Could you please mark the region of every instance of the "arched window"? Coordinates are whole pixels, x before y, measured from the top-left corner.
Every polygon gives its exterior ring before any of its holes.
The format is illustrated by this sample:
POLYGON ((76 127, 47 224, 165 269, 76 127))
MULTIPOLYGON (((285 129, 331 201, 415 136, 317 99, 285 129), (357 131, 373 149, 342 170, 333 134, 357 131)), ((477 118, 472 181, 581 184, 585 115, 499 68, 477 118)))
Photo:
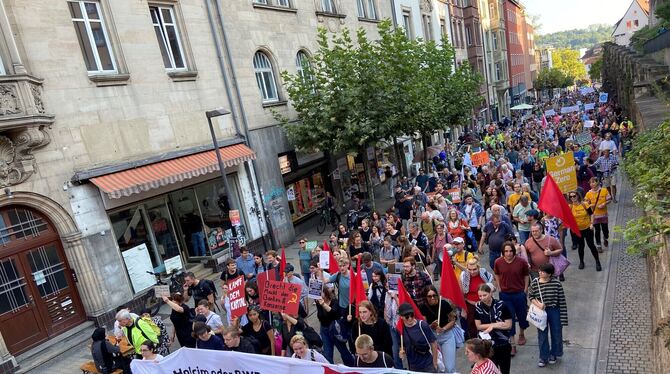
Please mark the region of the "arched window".
POLYGON ((270 60, 266 54, 258 50, 254 56, 253 60, 253 64, 257 83, 264 103, 271 102, 275 102, 279 100, 276 81, 272 64, 270 60))
POLYGON ((306 73, 303 69, 303 67, 310 63, 309 62, 309 61, 307 53, 301 50, 297 52, 295 61, 298 74, 304 79, 306 78, 306 73))

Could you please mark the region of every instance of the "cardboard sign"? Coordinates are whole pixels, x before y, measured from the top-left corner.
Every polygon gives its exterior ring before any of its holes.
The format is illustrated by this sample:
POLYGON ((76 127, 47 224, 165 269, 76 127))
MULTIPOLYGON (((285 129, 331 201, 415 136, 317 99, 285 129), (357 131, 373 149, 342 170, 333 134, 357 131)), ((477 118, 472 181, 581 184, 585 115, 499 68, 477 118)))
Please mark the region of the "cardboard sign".
POLYGON ((448 189, 447 191, 449 194, 451 198, 452 203, 457 204, 458 204, 461 202, 461 198, 460 189, 458 188, 448 189))
POLYGON ((260 302, 261 308, 271 311, 293 315, 298 313, 301 291, 301 285, 272 280, 266 280, 264 283, 263 291, 260 295, 260 302))
POLYGON ((480 151, 482 152, 471 153, 470 157, 473 166, 476 167, 490 163, 489 162, 489 155, 487 151, 480 151))
POLYGON ((309 289, 308 298, 313 299, 320 299, 321 297, 322 290, 323 286, 323 282, 319 279, 311 278, 309 281, 309 289))
POLYGON ((163 295, 164 296, 170 297, 170 292, 169 285, 156 285, 158 286, 154 286, 154 293, 156 298, 158 299, 162 299, 163 295))
POLYGON ((569 151, 562 155, 549 158, 546 162, 547 172, 549 172, 559 187, 561 192, 565 194, 576 189, 578 185, 577 181, 575 164, 573 152, 569 151))
POLYGON ((590 128, 594 126, 595 122, 596 121, 590 120, 585 120, 583 126, 585 128, 590 128))
POLYGON ((401 280, 401 275, 399 274, 393 274, 389 273, 388 275, 387 273, 388 289, 389 291, 393 291, 398 292, 398 284, 401 280))
POLYGON ((229 297, 231 312, 231 318, 240 317, 247 313, 247 306, 245 298, 245 288, 244 276, 240 276, 232 280, 227 283, 229 291, 228 297, 229 297))
POLYGON ((240 214, 239 210, 230 210, 229 213, 229 217, 232 225, 235 226, 240 226, 241 222, 240 218, 240 214))
POLYGON ((595 108, 595 103, 586 103, 588 104, 584 104, 584 109, 585 111, 594 110, 595 108))
POLYGON ((608 93, 600 93, 599 98, 599 102, 602 103, 606 103, 608 100, 608 93))
POLYGON ((575 136, 575 142, 580 145, 585 145, 591 143, 592 139, 591 133, 589 131, 585 131, 575 136))
POLYGON ((276 276, 277 271, 274 269, 272 269, 267 271, 259 273, 256 278, 257 280, 257 284, 259 291, 259 295, 262 295, 264 292, 265 282, 268 280, 277 280, 277 274, 276 276))
POLYGON ((319 254, 319 267, 324 270, 328 271, 330 264, 330 252, 328 251, 321 251, 319 254))

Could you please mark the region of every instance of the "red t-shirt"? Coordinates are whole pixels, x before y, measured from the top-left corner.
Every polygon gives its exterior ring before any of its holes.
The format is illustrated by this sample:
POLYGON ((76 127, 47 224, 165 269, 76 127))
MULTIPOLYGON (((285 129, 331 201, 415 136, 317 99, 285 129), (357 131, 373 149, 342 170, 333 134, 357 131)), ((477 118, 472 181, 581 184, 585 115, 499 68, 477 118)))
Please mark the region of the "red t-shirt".
POLYGON ((497 367, 490 359, 487 359, 476 365, 475 364, 471 372, 471 374, 500 374, 501 372, 497 367))
POLYGON ((477 302, 479 301, 478 290, 480 285, 485 283, 483 279, 478 274, 475 276, 471 276, 468 293, 466 295, 466 299, 473 302, 477 302))
POLYGON ((496 259, 494 266, 494 273, 498 276, 500 289, 503 292, 523 292, 525 289, 525 279, 529 274, 528 263, 523 259, 515 256, 512 262, 508 263, 503 257, 496 259))
POLYGON ((536 241, 540 246, 536 244, 531 236, 525 243, 525 247, 529 256, 530 263, 532 271, 538 271, 538 267, 541 265, 549 262, 549 257, 544 254, 544 249, 548 249, 552 251, 561 250, 562 247, 559 241, 555 238, 548 235, 544 235, 544 238, 536 241))

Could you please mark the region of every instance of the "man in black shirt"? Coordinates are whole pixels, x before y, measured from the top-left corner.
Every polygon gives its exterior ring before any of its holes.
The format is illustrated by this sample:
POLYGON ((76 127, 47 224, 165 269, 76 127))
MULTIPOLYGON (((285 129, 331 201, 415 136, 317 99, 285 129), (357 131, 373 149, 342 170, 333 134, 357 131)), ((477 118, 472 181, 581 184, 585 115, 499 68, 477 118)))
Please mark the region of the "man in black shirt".
POLYGON ((200 301, 205 299, 208 300, 210 305, 214 305, 215 301, 215 291, 212 287, 214 282, 208 282, 197 279, 192 271, 185 274, 183 289, 184 287, 184 303, 188 302, 191 296, 194 298, 195 306, 197 306, 200 301))
POLYGON ((230 258, 226 260, 226 267, 222 273, 220 277, 221 282, 221 286, 227 285, 228 282, 240 276, 242 276, 245 274, 241 270, 237 269, 237 265, 234 259, 230 258))
POLYGON ((370 335, 362 334, 355 340, 356 354, 357 354, 356 358, 355 367, 365 367, 388 368, 393 368, 393 358, 385 352, 374 350, 374 343, 370 335))
POLYGON ((231 326, 224 330, 224 351, 231 351, 256 354, 258 351, 258 347, 254 347, 254 344, 249 340, 253 338, 240 336, 239 328, 235 326, 231 326))

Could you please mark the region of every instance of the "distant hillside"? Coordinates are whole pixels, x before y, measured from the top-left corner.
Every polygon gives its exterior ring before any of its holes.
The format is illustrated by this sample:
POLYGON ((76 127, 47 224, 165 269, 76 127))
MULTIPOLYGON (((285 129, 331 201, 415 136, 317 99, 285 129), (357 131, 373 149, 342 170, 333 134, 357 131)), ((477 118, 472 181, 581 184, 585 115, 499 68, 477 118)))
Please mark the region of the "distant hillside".
POLYGON ((566 48, 571 49, 588 48, 598 43, 610 40, 613 29, 613 25, 603 24, 595 24, 589 26, 585 29, 578 29, 563 31, 537 36, 536 43, 541 46, 551 46, 555 48, 566 48))

